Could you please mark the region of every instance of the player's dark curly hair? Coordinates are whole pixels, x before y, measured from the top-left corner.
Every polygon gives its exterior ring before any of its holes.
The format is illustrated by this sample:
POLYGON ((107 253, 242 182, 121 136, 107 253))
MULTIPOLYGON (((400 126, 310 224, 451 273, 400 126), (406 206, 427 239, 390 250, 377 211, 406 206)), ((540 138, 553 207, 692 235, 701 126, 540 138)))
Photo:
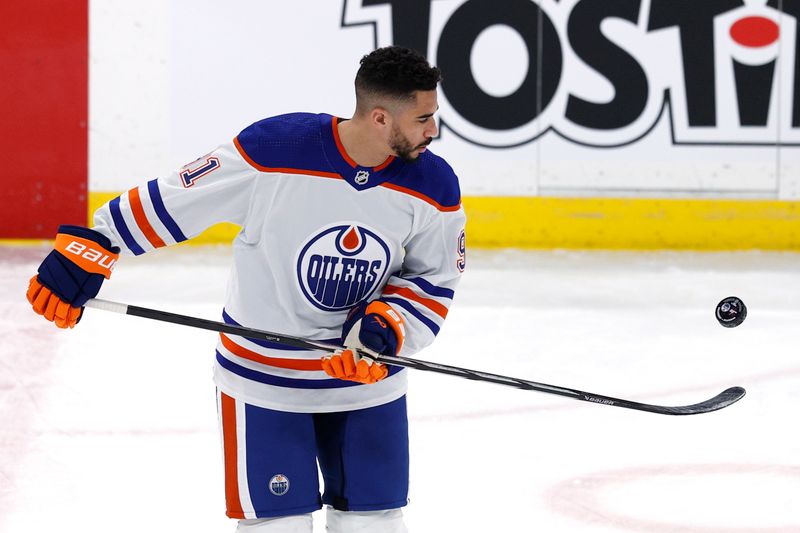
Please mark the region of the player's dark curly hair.
POLYGON ((375 50, 361 59, 360 66, 355 79, 356 94, 359 101, 382 96, 387 96, 401 100, 412 99, 414 91, 428 91, 436 89, 437 84, 441 81, 441 74, 439 69, 430 65, 424 56, 414 50, 398 46, 390 46, 375 50))

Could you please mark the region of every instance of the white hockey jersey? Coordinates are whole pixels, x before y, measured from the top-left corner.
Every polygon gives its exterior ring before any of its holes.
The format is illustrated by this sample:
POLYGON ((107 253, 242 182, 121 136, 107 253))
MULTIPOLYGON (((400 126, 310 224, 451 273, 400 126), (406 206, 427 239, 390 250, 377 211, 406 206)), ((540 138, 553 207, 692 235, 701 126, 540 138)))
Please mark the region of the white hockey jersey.
MULTIPOLYGON (((123 252, 135 255, 190 239, 217 222, 232 222, 242 227, 233 244, 234 259, 223 316, 226 322, 309 339, 338 342, 347 311, 360 302, 380 298, 404 315, 407 338, 400 355, 411 355, 431 343, 439 331, 453 299, 455 287, 465 264, 464 217, 457 178, 446 161, 426 150, 413 165, 392 157, 376 168, 360 167, 345 153, 337 133, 338 118, 323 114, 297 113, 264 119, 243 130, 233 141, 164 178, 156 179, 130 190, 100 208, 94 215, 94 229, 108 236, 123 252)), ((406 392, 406 370, 391 366, 389 376, 376 384, 365 385, 329 378, 320 367, 321 351, 296 349, 268 342, 221 334, 216 350, 215 382, 224 393, 257 406, 292 412, 324 412, 367 408, 397 399, 406 392)))

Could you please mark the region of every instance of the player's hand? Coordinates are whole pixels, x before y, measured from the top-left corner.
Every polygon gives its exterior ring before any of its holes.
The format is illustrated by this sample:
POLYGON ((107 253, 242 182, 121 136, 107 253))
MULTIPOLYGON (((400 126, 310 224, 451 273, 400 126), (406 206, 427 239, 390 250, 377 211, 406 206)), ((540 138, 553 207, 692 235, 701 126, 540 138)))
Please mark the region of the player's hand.
POLYGON ((93 230, 79 226, 61 225, 56 238, 54 248, 42 262, 36 275, 30 280, 26 296, 36 313, 41 315, 61 328, 74 327, 80 319, 83 305, 90 299, 97 295, 104 279, 109 278, 120 251, 118 247, 113 247, 107 237, 93 230))
POLYGON ((389 374, 386 366, 378 362, 366 355, 362 355, 350 349, 343 349, 335 352, 322 358, 322 367, 325 372, 332 377, 345 380, 358 382, 366 384, 374 383, 384 378, 389 374))
POLYGON ((343 326, 342 335, 342 342, 348 349, 338 351, 322 358, 322 366, 326 373, 332 377, 364 383, 373 383, 386 377, 388 373, 386 366, 369 357, 370 353, 377 355, 395 355, 400 351, 405 337, 404 323, 401 315, 385 302, 374 301, 369 303, 363 303, 353 308, 349 313, 343 326), (355 352, 352 348, 359 349, 355 352))

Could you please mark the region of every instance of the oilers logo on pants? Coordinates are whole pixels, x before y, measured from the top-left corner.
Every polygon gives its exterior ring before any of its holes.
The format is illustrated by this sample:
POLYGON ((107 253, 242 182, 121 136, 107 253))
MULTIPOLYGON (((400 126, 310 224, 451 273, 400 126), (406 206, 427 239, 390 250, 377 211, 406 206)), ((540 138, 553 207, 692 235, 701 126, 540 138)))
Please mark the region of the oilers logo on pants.
POLYGON ((282 496, 288 492, 290 487, 289 481, 287 477, 281 474, 277 474, 270 479, 269 484, 269 489, 271 493, 277 496, 282 496))

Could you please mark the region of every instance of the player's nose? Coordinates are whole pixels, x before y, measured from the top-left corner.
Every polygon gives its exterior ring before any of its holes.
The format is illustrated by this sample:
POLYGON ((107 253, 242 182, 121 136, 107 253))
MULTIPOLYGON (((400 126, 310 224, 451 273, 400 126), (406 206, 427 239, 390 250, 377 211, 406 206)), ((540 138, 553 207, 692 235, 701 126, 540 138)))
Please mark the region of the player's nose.
POLYGON ((431 120, 430 122, 431 124, 427 130, 425 132, 425 137, 428 138, 432 138, 437 137, 438 133, 438 126, 436 121, 435 120, 431 120))

